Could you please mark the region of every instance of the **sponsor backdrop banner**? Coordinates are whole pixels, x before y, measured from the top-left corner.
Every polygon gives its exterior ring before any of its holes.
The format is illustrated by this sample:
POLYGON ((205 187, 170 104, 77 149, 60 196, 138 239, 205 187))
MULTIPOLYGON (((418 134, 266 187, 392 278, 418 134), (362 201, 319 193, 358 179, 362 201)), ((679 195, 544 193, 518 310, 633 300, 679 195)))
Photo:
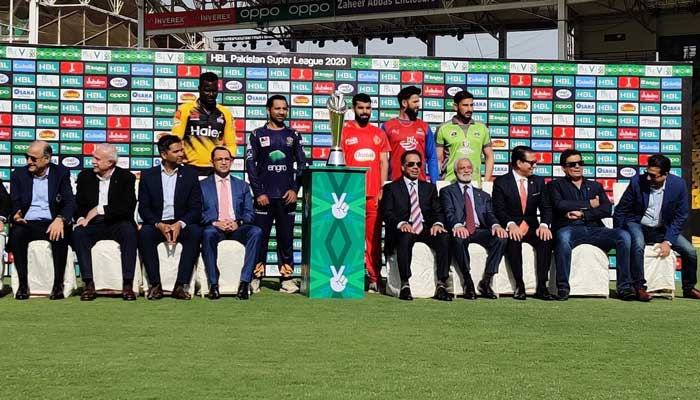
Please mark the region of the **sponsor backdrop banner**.
MULTIPOLYGON (((234 114, 238 146, 233 172, 244 179, 243 155, 248 132, 266 122, 265 101, 270 94, 285 94, 290 102, 290 125, 302 134, 307 155, 314 164, 322 165, 329 154, 330 138, 326 97, 336 89, 348 95, 367 93, 373 98, 373 123, 380 123, 398 115, 397 92, 406 84, 423 88, 422 118, 434 127, 454 115, 451 97, 459 90, 467 89, 476 96, 474 118, 487 124, 494 143, 497 175, 507 172, 509 149, 519 144, 531 145, 539 154, 538 174, 549 177, 563 176, 557 164, 560 152, 571 147, 582 151, 586 162, 585 175, 600 181, 609 192, 614 182, 636 175, 650 154, 661 152, 671 157, 674 174, 690 177, 691 66, 687 64, 606 64, 591 62, 567 62, 321 55, 317 54, 212 52, 19 46, 0 46, 0 177, 8 183, 11 167, 26 165, 24 157, 28 144, 36 138, 51 141, 56 155, 55 160, 75 170, 90 166, 90 155, 95 143, 107 141, 118 145, 121 165, 136 171, 158 164, 154 143, 161 136, 170 132, 178 103, 196 99, 199 74, 210 70, 221 77, 219 101, 234 114)), ((276 263, 274 241, 267 261, 276 263)), ((299 249, 301 240, 295 240, 295 249, 299 249)), ((301 261, 297 250, 294 262, 301 261)))

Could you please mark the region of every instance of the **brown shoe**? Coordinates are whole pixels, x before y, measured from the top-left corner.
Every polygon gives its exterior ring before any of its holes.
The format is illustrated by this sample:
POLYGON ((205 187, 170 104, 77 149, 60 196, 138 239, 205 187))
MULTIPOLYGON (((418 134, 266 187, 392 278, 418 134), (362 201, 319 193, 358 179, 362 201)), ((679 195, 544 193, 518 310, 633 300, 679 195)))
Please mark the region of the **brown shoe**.
POLYGON ((80 298, 81 301, 94 301, 96 298, 96 293, 95 289, 94 282, 91 282, 87 283, 82 294, 80 298))
POLYGON ((133 290, 129 284, 128 286, 124 286, 122 292, 122 297, 124 301, 134 301, 136 300, 136 296, 133 290))
POLYGON ((159 283, 153 286, 148 290, 147 297, 148 300, 158 300, 162 299, 163 295, 162 285, 159 283))
POLYGON ((644 302, 648 302, 652 300, 652 296, 647 292, 645 288, 636 288, 635 291, 637 298, 638 301, 644 302))
POLYGON ((191 295, 184 290, 184 286, 180 283, 176 283, 174 288, 171 293, 171 297, 180 300, 191 300, 191 295))
POLYGON ((691 289, 684 289, 683 292, 683 297, 686 298, 696 299, 700 299, 700 292, 699 290, 694 288, 689 288, 691 289))

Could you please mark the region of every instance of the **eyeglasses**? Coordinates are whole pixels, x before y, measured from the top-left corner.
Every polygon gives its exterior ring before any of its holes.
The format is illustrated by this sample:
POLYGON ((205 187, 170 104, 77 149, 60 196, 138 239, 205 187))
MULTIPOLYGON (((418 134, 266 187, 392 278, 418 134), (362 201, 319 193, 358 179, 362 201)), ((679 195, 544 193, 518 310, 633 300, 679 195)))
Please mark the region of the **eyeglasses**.
POLYGON ((411 167, 420 167, 422 166, 422 162, 420 161, 416 162, 407 162, 404 164, 405 166, 410 168, 411 167))
POLYGON ((214 162, 217 163, 223 162, 227 163, 232 161, 234 159, 227 157, 221 157, 213 159, 214 162))
POLYGON ((650 173, 648 170, 645 170, 645 175, 649 178, 653 180, 660 178, 660 177, 664 175, 658 175, 650 173))
POLYGON ((583 160, 578 161, 568 162, 564 163, 564 166, 568 168, 571 168, 579 166, 584 166, 585 164, 583 160))
POLYGON ((537 164, 538 161, 536 160, 520 160, 523 162, 528 163, 531 167, 537 164))
POLYGON ((37 157, 32 156, 29 154, 25 154, 25 159, 29 161, 30 159, 33 162, 37 162, 37 161, 42 159, 46 157, 45 156, 37 157))

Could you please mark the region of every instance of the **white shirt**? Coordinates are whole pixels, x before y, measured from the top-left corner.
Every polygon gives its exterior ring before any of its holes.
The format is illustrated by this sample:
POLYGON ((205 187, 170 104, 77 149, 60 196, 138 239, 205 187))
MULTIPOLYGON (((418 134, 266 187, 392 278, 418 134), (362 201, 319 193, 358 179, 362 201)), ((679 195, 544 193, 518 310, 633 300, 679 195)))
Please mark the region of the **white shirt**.
MULTIPOLYGON (((220 189, 223 181, 227 181, 229 190, 232 190, 231 180, 230 175, 224 178, 223 178, 215 174, 215 184, 217 192, 217 203, 221 197, 220 189)), ((234 200, 231 192, 229 195, 230 200, 229 205, 229 214, 234 221, 236 219, 235 214, 233 207, 233 202, 234 200)))
MULTIPOLYGON (((171 174, 168 174, 161 163, 161 175, 163 198, 163 207, 162 220, 171 220, 175 218, 174 201, 175 203, 175 192, 179 168, 175 168, 171 174)), ((178 221, 182 228, 186 228, 186 223, 183 221, 178 221)))
MULTIPOLYGON (((418 190, 418 187, 419 183, 418 179, 414 180, 411 180, 404 176, 403 180, 407 188, 407 190, 409 194, 409 199, 412 190, 418 190), (413 183, 413 185, 410 184, 413 183)), ((397 229, 400 229, 401 226, 406 223, 410 223, 407 221, 402 221, 397 224, 397 229)), ((445 226, 440 222, 435 222, 434 225, 445 226)), ((416 192, 418 198, 418 192, 416 192)))
POLYGON ((104 206, 108 206, 108 196, 111 177, 114 171, 114 167, 103 176, 96 175, 99 181, 99 190, 97 210, 97 215, 104 215, 104 206))

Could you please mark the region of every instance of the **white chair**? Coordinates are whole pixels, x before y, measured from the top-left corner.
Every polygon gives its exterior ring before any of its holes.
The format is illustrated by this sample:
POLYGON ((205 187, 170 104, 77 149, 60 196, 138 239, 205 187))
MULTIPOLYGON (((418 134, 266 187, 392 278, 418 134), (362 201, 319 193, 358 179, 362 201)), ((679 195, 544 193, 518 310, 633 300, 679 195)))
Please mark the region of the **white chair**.
MULTIPOLYGON (((164 242, 157 245, 157 252, 159 259, 159 265, 161 285, 165 294, 169 294, 176 283, 182 250, 182 244, 178 243, 174 246, 172 253, 169 253, 169 246, 164 242)), ((190 282, 185 288, 187 293, 193 296, 195 289, 195 266, 192 266, 193 269, 190 282)), ((145 294, 150 287, 147 272, 144 267, 144 276, 142 289, 145 294)))
MULTIPOLYGON (((112 294, 121 293, 123 286, 123 279, 121 261, 121 254, 119 245, 116 241, 110 240, 100 240, 92 248, 91 252, 93 263, 93 279, 96 292, 104 294, 112 294)), ((141 269, 138 264, 135 269, 133 284, 134 293, 138 296, 140 287, 142 286, 143 278, 141 269)))
MULTIPOLYGON (((571 261, 571 267, 569 279, 570 291, 569 296, 584 296, 609 297, 610 277, 609 268, 610 266, 607 254, 597 247, 589 244, 582 244, 575 247, 572 252, 571 261)), ((550 291, 556 294, 556 268, 550 268, 550 291)))
MULTIPOLYGON (((528 243, 522 243, 522 258, 523 280, 525 287, 526 294, 531 295, 535 293, 537 284, 536 273, 536 256, 534 248, 528 243)), ((495 276, 493 286, 495 292, 498 287, 498 293, 502 295, 505 294, 512 295, 516 287, 516 283, 508 263, 504 255, 505 267, 499 267, 499 273, 495 276)))
MULTIPOLYGON (((419 242, 414 244, 412 251, 411 272, 411 277, 409 281, 413 298, 430 298, 434 296, 437 283, 435 265, 435 259, 433 251, 424 243, 419 242)), ((394 253, 388 257, 386 264, 387 278, 386 293, 397 298, 401 288, 401 281, 398 269, 396 254, 394 253)))
MULTIPOLYGON (((486 265, 486 261, 488 254, 486 249, 482 246, 475 243, 469 244, 470 268, 470 275, 475 286, 482 280, 486 265)), ((512 275, 506 268, 505 258, 502 258, 499 265, 499 271, 494 277, 492 284, 492 288, 497 295, 513 293, 515 284, 511 277, 512 275)), ((463 276, 459 268, 453 262, 450 268, 450 276, 447 283, 448 291, 456 296, 460 296, 464 294, 464 281, 463 276)))
MULTIPOLYGON (((236 295, 240 281, 241 272, 244 265, 245 249, 244 245, 237 241, 233 240, 222 240, 218 245, 217 265, 219 272, 219 292, 223 295, 236 295)), ((200 256, 197 266, 196 278, 200 291, 201 296, 204 297, 208 292, 208 283, 205 266, 202 257, 200 256)))
POLYGON ((647 284, 647 290, 651 295, 669 297, 673 300, 675 293, 675 278, 676 262, 677 256, 673 251, 666 257, 661 258, 657 257, 657 249, 655 245, 646 245, 644 253, 644 273, 647 284))
MULTIPOLYGON (((53 259, 50 242, 45 240, 36 240, 29 243, 28 248, 28 279, 29 291, 31 296, 49 296, 53 287, 54 273, 53 259)), ((64 277, 64 297, 70 296, 77 287, 74 264, 73 251, 69 245, 66 262, 64 277)), ((11 277, 11 283, 13 294, 15 294, 19 288, 19 279, 15 268, 12 268, 11 277)))

